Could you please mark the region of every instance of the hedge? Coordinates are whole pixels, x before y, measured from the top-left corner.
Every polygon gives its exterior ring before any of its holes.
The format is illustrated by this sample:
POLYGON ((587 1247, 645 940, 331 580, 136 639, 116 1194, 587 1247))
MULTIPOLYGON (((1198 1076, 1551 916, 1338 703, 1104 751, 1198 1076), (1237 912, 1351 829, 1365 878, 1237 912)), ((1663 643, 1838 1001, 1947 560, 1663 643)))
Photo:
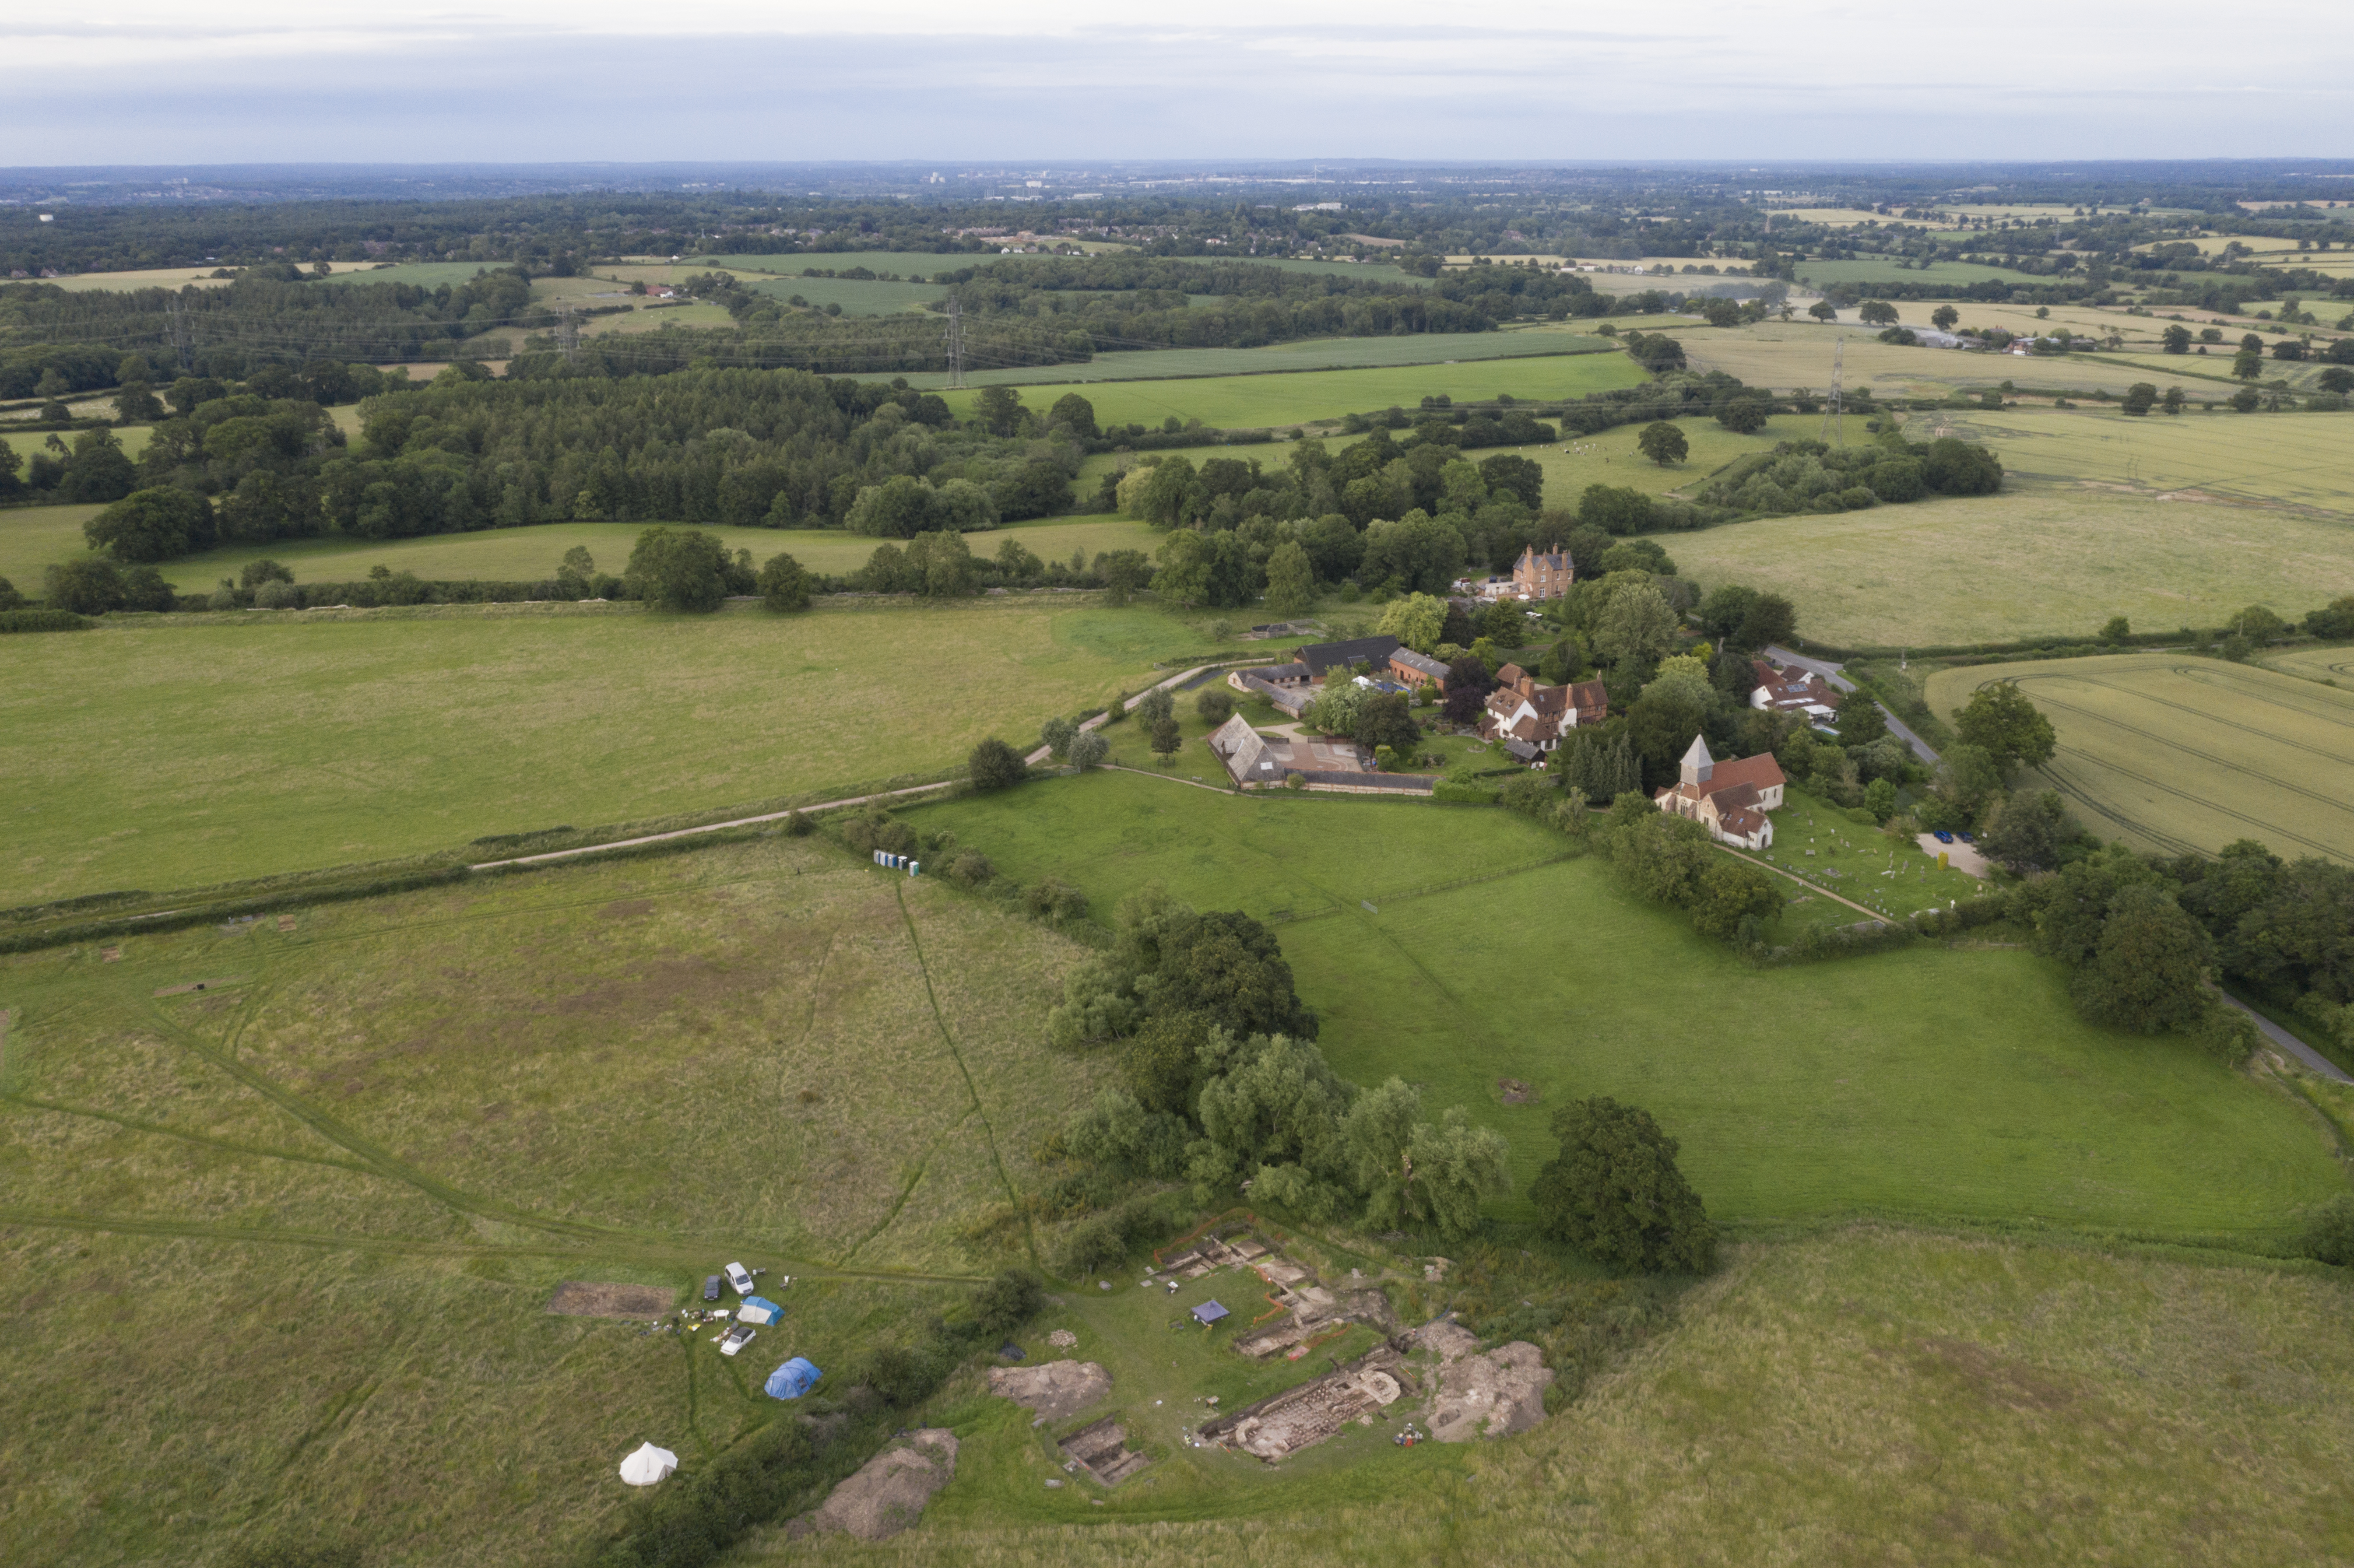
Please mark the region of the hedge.
POLYGON ((0 633, 58 631, 89 630, 94 623, 79 614, 58 609, 21 609, 0 612, 0 633))

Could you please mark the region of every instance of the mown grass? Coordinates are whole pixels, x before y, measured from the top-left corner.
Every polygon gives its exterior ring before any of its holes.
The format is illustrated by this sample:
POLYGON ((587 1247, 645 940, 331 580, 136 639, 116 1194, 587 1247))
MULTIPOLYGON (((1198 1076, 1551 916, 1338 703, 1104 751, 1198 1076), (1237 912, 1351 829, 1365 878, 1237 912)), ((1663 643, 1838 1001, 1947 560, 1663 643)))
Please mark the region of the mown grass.
MULTIPOLYGON (((1281 427, 1400 406, 1413 408, 1423 397, 1444 393, 1456 399, 1487 399, 1503 392, 1526 400, 1577 398, 1591 391, 1640 385, 1647 375, 1624 355, 1548 352, 1440 365, 1415 360, 1335 370, 1304 368, 1325 361, 1301 351, 1295 355, 1303 368, 1289 369, 1280 358, 1273 362, 1284 374, 1248 374, 1253 362, 1227 357, 1214 368, 1161 363, 1176 355, 1274 355, 1276 349, 1166 351, 1138 356, 1153 375, 1176 378, 1154 380, 1075 379, 1091 367, 1055 367, 1051 373, 992 377, 1024 384, 1023 403, 1044 410, 1066 391, 1077 391, 1093 404, 1099 422, 1159 424, 1171 416, 1226 429, 1281 427)), ((960 415, 970 414, 972 393, 947 395, 960 415)), ((1475 334, 1500 344, 1525 342, 1531 334, 1475 334)), ((1343 341, 1413 345, 1411 338, 1343 341)))
POLYGON ((484 834, 617 823, 793 798, 822 799, 954 768, 983 736, 1031 736, 1044 718, 1141 688, 1154 662, 1207 650, 1203 631, 1150 608, 1113 609, 1041 595, 940 608, 884 603, 775 617, 748 603, 710 618, 673 618, 623 606, 452 607, 327 615, 271 611, 110 621, 90 633, 7 640, 8 683, 0 691, 0 799, 6 802, 0 905, 129 887, 164 888, 457 847, 484 834))
POLYGON ((39 1481, 0 1500, 0 1531, 26 1561, 216 1562, 276 1535, 362 1548, 367 1563, 578 1563, 624 1504, 612 1467, 647 1438, 697 1464, 778 1411, 758 1384, 788 1353, 805 1352, 835 1376, 1023 1250, 965 1241, 973 1221, 1034 1181, 1028 1150, 1101 1079, 1099 1064, 1044 1059, 1043 1014, 1080 948, 934 885, 889 876, 819 841, 772 840, 659 860, 589 865, 301 914, 295 923, 126 939, 117 964, 85 948, 1 960, 0 1287, 34 1355, 0 1368, 0 1457, 39 1481), (655 1284, 694 1301, 703 1277, 733 1257, 763 1267, 789 1315, 737 1360, 622 1322, 546 1316, 546 1298, 566 1278, 655 1284), (206 977, 209 990, 158 999, 154 991, 206 977))
POLYGON ((1786 594, 1798 609, 1799 636, 1843 646, 1890 648, 2000 641, 2063 632, 2092 637, 2111 615, 2126 614, 2137 629, 2220 625, 2246 604, 2263 602, 2298 614, 2349 589, 2344 523, 2283 507, 2262 508, 2187 500, 2168 502, 2075 484, 2048 485, 2022 481, 1994 496, 1937 499, 1858 513, 1774 518, 1660 539, 1685 575, 1710 588, 1727 579, 1786 594))
POLYGON ((2059 748, 2039 780, 2062 791, 2092 831, 2154 852, 2213 853, 2235 839, 2255 838, 2286 857, 2313 854, 2354 862, 2354 808, 2340 782, 2354 761, 2354 694, 2265 670, 2174 652, 1946 669, 1929 678, 1926 699, 1940 715, 1962 705, 1981 683, 2014 680, 2054 725, 2059 748))
MULTIPOLYGON (((588 549, 599 570, 619 575, 647 524, 564 523, 391 540, 363 540, 342 535, 228 546, 163 563, 158 569, 181 593, 208 593, 223 577, 235 578, 252 559, 270 558, 288 566, 300 582, 348 581, 365 577, 378 565, 431 580, 542 581, 554 576, 564 555, 576 546, 588 549)), ((94 506, 50 506, 0 510, 0 572, 30 595, 39 593, 43 568, 88 553, 81 524, 101 509, 94 506)), ((1029 522, 967 536, 975 555, 992 556, 1009 534, 1043 559, 1066 561, 1075 549, 1088 555, 1123 548, 1156 549, 1159 537, 1139 524, 1099 516, 1029 522)), ((727 551, 749 550, 756 565, 780 552, 789 553, 809 571, 845 576, 860 568, 883 541, 837 529, 788 530, 697 524, 720 538, 727 551)))
POLYGON ((1691 931, 1681 916, 1626 898, 1595 861, 1553 862, 1563 844, 1544 829, 1498 810, 1415 801, 1242 798, 1159 779, 1111 773, 916 810, 1025 880, 1051 872, 1077 882, 1101 907, 1151 879, 1198 907, 1240 907, 1276 925, 1336 1068, 1363 1083, 1396 1075, 1422 1084, 1432 1105, 1461 1104, 1511 1139, 1520 1192, 1550 1153, 1549 1107, 1597 1091, 1646 1106, 1684 1143, 1684 1165, 1715 1213, 1744 1225, 1863 1211, 2156 1232, 2272 1236, 2343 1181, 2309 1126, 2274 1093, 2213 1065, 2182 1039, 2146 1040, 2083 1024, 2066 1001, 2064 970, 2018 949, 1917 948, 1864 959, 1756 971, 1691 931), (1503 1077, 1536 1086, 1537 1104, 1503 1104, 1503 1077))
MULTIPOLYGON (((1744 1246, 1679 1308, 1679 1323, 1539 1430, 1497 1446, 1390 1448, 1352 1471, 1254 1489, 1188 1509, 1158 1509, 1131 1483, 1094 1509, 1047 1491, 1006 1457, 1025 1436, 1003 1419, 964 1423, 959 1479, 886 1553, 893 1563, 1074 1567, 1135 1563, 1351 1564, 1374 1560, 1482 1563, 1532 1560, 1659 1565, 2040 1563, 2066 1561, 2248 1565, 2339 1560, 2354 1552, 2344 1471, 2354 1440, 2346 1398, 2354 1360, 2334 1325, 2349 1308, 2348 1283, 2310 1274, 1862 1228, 1798 1244, 1744 1246)), ((748 1557, 825 1563, 873 1561, 876 1549, 829 1536, 788 1544, 778 1531, 748 1557)))
MULTIPOLYGON (((2006 483, 2091 485, 2147 496, 2278 503, 2341 514, 2354 512, 2344 454, 2354 423, 2338 414, 2309 413, 2244 416, 2231 411, 2130 417, 2110 408, 2020 408, 1915 416, 1911 433, 1928 422, 1943 422, 1961 435, 1996 449, 2006 466, 2006 483)), ((2340 575, 2354 582, 2354 570, 2340 575)))

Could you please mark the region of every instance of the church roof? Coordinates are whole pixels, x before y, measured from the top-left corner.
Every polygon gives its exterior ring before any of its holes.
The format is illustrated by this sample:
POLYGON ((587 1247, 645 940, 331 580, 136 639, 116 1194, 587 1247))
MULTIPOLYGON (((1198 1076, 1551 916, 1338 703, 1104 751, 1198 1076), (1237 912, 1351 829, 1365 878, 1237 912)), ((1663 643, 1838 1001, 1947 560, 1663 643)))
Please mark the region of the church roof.
POLYGON ((1705 745, 1704 736, 1696 734, 1694 740, 1681 760, 1683 767, 1712 767, 1713 760, 1705 745))

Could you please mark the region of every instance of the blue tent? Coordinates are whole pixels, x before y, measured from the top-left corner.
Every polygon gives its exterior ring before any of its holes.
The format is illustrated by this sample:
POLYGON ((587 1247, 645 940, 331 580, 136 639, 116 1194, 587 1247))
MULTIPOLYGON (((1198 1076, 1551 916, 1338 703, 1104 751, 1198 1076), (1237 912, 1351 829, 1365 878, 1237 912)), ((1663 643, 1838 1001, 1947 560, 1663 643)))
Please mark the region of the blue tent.
POLYGON ((772 1324, 781 1317, 784 1308, 772 1301, 758 1296, 750 1296, 744 1298, 737 1314, 738 1321, 764 1325, 772 1324))
POLYGON ((766 1381, 765 1391, 769 1396, 783 1400, 797 1399, 810 1391, 822 1376, 821 1370, 803 1357, 795 1356, 783 1364, 766 1381))

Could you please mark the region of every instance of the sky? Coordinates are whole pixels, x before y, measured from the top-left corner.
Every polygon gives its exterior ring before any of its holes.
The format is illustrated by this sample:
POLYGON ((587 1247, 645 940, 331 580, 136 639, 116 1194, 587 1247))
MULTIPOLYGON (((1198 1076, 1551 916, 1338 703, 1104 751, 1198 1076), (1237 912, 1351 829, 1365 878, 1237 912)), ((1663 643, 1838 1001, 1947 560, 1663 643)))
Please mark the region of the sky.
POLYGON ((700 0, 684 6, 594 0, 491 0, 465 10, 272 0, 92 0, 78 6, 0 6, 0 144, 8 166, 228 163, 901 160, 1389 157, 1412 160, 2052 159, 2354 155, 2344 88, 2354 68, 2354 6, 2338 0, 2283 0, 2241 26, 2205 0, 2149 0, 2128 8, 2078 0, 1978 0, 1967 7, 1867 6, 1842 0, 1690 0, 1681 5, 1408 5, 1390 0, 1192 0, 1165 11, 1037 0, 816 7, 783 0, 700 0))

